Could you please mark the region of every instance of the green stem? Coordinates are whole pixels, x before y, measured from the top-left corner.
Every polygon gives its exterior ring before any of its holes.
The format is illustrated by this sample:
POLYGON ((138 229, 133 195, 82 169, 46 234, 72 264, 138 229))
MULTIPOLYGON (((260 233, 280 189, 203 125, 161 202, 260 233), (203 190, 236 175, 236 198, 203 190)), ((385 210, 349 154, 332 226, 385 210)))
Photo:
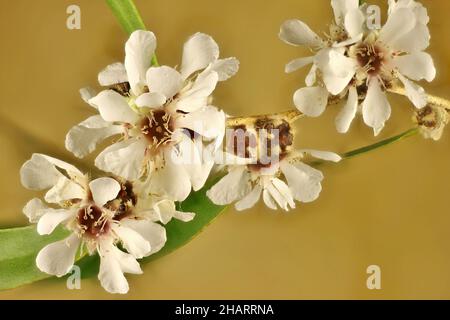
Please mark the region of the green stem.
POLYGON ((406 138, 414 136, 419 133, 419 129, 417 128, 412 128, 396 136, 386 139, 374 144, 357 149, 346 153, 342 155, 343 160, 344 159, 349 159, 355 157, 359 155, 364 154, 377 149, 387 146, 396 142, 398 142, 406 138))
MULTIPOLYGON (((134 0, 106 0, 107 5, 108 5, 119 22, 125 32, 129 35, 137 30, 146 30, 146 27, 133 1, 134 0)), ((159 66, 156 54, 152 58, 152 65, 159 66)))

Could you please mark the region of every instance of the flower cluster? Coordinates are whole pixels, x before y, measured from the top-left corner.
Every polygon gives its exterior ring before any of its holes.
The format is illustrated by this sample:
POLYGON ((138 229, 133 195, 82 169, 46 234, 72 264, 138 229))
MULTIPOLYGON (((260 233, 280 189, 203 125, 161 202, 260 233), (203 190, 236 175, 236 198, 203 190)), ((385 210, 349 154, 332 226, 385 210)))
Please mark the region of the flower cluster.
POLYGON ((437 74, 431 56, 424 51, 430 44, 430 34, 428 28, 429 18, 426 8, 421 4, 413 0, 390 0, 387 23, 380 29, 368 28, 365 5, 360 6, 358 0, 331 0, 335 18, 330 27, 330 34, 323 40, 303 22, 298 20, 288 20, 281 26, 280 37, 286 43, 297 46, 307 46, 313 50, 314 56, 293 60, 286 67, 286 72, 292 72, 309 64, 313 65, 306 79, 307 87, 299 89, 294 95, 294 102, 298 109, 308 116, 314 117, 321 116, 329 102, 347 98, 346 103, 336 119, 336 127, 339 133, 347 132, 360 107, 364 121, 378 135, 391 115, 391 107, 386 97, 385 92, 401 83, 407 96, 418 110, 425 108, 428 102, 424 89, 412 81, 425 80, 431 82, 437 74))
MULTIPOLYGON (((187 199, 191 192, 201 190, 213 172, 219 181, 205 193, 215 205, 234 205, 238 212, 251 208, 262 198, 268 208, 288 211, 296 207, 296 201, 306 203, 316 200, 322 189, 323 173, 307 164, 310 157, 320 161, 340 162, 342 157, 333 152, 294 148, 294 138, 293 117, 284 114, 239 118, 231 117, 212 104, 212 95, 218 83, 227 80, 238 72, 240 62, 235 58, 219 59, 219 46, 209 35, 196 33, 185 42, 180 69, 152 64, 156 48, 156 36, 150 31, 139 30, 132 33, 125 46, 125 62, 108 65, 98 76, 101 92, 86 88, 80 90, 82 98, 97 113, 70 129, 65 140, 66 148, 78 158, 83 158, 94 152, 100 144, 109 144, 95 157, 95 166, 108 175, 94 179, 66 162, 41 154, 35 154, 23 166, 20 173, 22 184, 30 190, 47 190, 43 201, 36 198, 27 203, 23 210, 40 235, 50 235, 61 225, 68 233, 65 239, 48 245, 39 252, 35 262, 41 271, 60 277, 68 273, 79 258, 87 254, 100 256, 100 270, 98 276, 102 286, 110 293, 127 293, 129 289, 124 273, 142 274, 138 260, 156 253, 164 247, 167 239, 165 226, 174 218, 187 223, 195 218, 195 213, 177 211, 177 204, 187 199)), ((297 59, 286 65, 286 72, 292 72, 312 63, 305 86, 294 93, 294 104, 304 115, 319 117, 330 103, 346 99, 345 105, 336 119, 337 131, 346 133, 358 111, 362 112, 363 120, 378 136, 392 113, 385 92, 403 92, 416 108, 414 120, 425 137, 438 140, 450 118, 441 98, 426 96, 424 89, 412 81, 435 79, 436 71, 431 56, 423 51, 429 46, 428 11, 415 0, 389 0, 389 14, 386 24, 378 29, 369 28, 365 5, 360 6, 358 0, 331 0, 335 18, 326 37, 322 39, 300 20, 288 20, 281 26, 280 39, 292 45, 309 47, 314 55, 297 59)))
POLYGON ((124 273, 138 274, 142 272, 137 260, 158 252, 166 243, 166 232, 164 226, 174 218, 186 222, 192 220, 196 214, 177 211, 176 202, 185 200, 192 190, 198 190, 203 187, 214 163, 214 154, 220 145, 225 132, 225 113, 211 105, 211 96, 218 82, 227 80, 237 72, 240 63, 235 58, 219 59, 219 47, 209 35, 198 33, 194 35, 185 43, 180 71, 167 66, 152 66, 151 61, 156 48, 156 39, 153 33, 148 31, 134 31, 125 45, 125 62, 111 64, 99 73, 98 80, 105 89, 97 94, 92 88, 81 89, 81 97, 98 112, 70 130, 66 138, 66 148, 76 156, 82 158, 93 152, 99 143, 112 137, 114 142, 97 156, 95 166, 111 175, 93 180, 70 164, 42 154, 35 154, 21 168, 21 182, 27 188, 33 190, 48 190, 45 195, 45 203, 37 198, 28 202, 23 211, 32 223, 37 223, 37 232, 42 235, 51 234, 60 224, 71 233, 66 239, 46 246, 38 254, 35 262, 41 271, 60 277, 68 273, 78 257, 97 253, 100 257, 100 269, 98 277, 103 287, 110 293, 126 293, 129 289, 124 273))

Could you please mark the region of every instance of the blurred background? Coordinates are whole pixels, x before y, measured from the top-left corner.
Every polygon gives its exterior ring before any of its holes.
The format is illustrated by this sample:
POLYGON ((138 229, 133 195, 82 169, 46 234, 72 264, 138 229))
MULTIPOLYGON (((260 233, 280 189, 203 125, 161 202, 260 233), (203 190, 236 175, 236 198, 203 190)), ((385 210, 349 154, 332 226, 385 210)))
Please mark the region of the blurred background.
MULTIPOLYGON (((170 255, 143 266, 144 276, 128 276, 131 290, 127 296, 113 296, 103 291, 97 279, 82 280, 82 290, 67 290, 64 281, 48 280, 0 293, 0 299, 104 299, 399 299, 450 299, 450 169, 450 132, 446 132, 442 140, 436 143, 418 136, 381 150, 335 165, 326 165, 321 168, 325 173, 324 189, 318 201, 302 205, 290 213, 274 212, 260 204, 246 213, 237 213, 231 207, 191 243, 170 255), (368 265, 380 265, 382 274, 382 290, 370 291, 366 286, 368 265)), ((35 152, 47 153, 86 168, 93 157, 80 162, 64 149, 64 138, 68 129, 94 113, 78 96, 78 89, 87 85, 95 86, 98 72, 108 64, 123 60, 125 36, 103 0, 3 1, 0 16, 0 37, 3 43, 0 52, 0 144, 2 154, 0 158, 0 228, 26 225, 27 221, 21 212, 23 206, 34 194, 22 188, 19 179, 19 167, 35 152), (71 3, 81 7, 81 30, 68 30, 66 9, 71 3)), ((285 63, 309 52, 282 43, 277 37, 280 24, 288 18, 300 18, 318 32, 326 32, 333 15, 329 0, 281 0, 277 1, 239 0, 135 0, 147 27, 157 35, 159 63, 174 66, 180 63, 183 43, 192 34, 199 31, 212 35, 220 46, 222 57, 237 56, 242 64, 237 76, 219 86, 215 96, 215 104, 234 116, 277 112, 293 108, 292 93, 303 85, 307 69, 288 75, 283 72, 285 63)), ((319 119, 301 119, 297 124, 296 146, 342 152, 375 142, 372 132, 358 117, 347 136, 335 132, 334 119, 340 108, 332 107, 319 119)), ((450 98, 450 44, 447 40, 450 32, 449 1, 421 0, 429 9, 432 44, 429 50, 435 60, 439 75, 432 84, 423 84, 428 92, 450 98)), ((412 105, 404 98, 390 96, 394 116, 378 139, 390 137, 411 127, 412 105)), ((381 6, 384 20, 386 16, 386 1, 370 1, 381 6)))

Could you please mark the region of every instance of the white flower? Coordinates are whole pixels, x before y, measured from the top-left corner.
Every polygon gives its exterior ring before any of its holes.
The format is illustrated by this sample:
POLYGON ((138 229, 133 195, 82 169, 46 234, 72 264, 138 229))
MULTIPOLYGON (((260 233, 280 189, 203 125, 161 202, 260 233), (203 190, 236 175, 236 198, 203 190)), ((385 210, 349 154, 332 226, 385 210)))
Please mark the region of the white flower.
MULTIPOLYGON (((156 40, 152 32, 145 31, 135 31, 126 44, 126 53, 125 64, 113 64, 100 73, 99 80, 102 85, 114 85, 113 89, 103 91, 87 101, 101 113, 90 118, 71 129, 66 138, 66 148, 79 157, 83 157, 95 150, 98 143, 111 136, 120 135, 124 138, 106 148, 96 159, 95 163, 98 168, 129 180, 147 180, 147 192, 160 194, 165 193, 176 201, 182 201, 188 196, 192 188, 197 191, 203 186, 213 165, 212 154, 223 137, 225 129, 225 114, 210 104, 211 96, 218 82, 226 80, 238 71, 238 61, 234 58, 219 60, 219 49, 216 43, 210 36, 199 33, 193 35, 185 44, 180 72, 168 66, 155 67, 150 66, 150 61, 156 47, 156 40)), ((88 96, 87 91, 83 91, 84 97, 88 96)))
MULTIPOLYGON (((331 3, 336 12, 343 11, 345 29, 350 40, 345 40, 340 43, 323 48, 318 51, 315 57, 305 58, 310 62, 314 62, 314 68, 308 78, 313 80, 307 82, 308 88, 299 89, 294 95, 294 102, 298 109, 309 116, 316 117, 321 115, 325 110, 331 95, 340 98, 347 96, 347 102, 336 119, 337 130, 342 133, 347 132, 358 110, 359 102, 363 101, 361 105, 364 122, 374 130, 375 135, 379 134, 384 127, 391 114, 391 108, 385 93, 386 89, 400 81, 404 85, 407 95, 416 108, 420 109, 426 106, 427 98, 424 89, 411 81, 427 80, 429 82, 435 78, 436 72, 431 56, 423 51, 429 46, 430 35, 427 25, 429 21, 427 10, 419 3, 413 0, 389 1, 389 18, 381 30, 370 30, 364 27, 361 15, 352 13, 358 5, 358 1, 335 0, 331 3), (320 76, 316 78, 316 71, 320 71, 320 76), (357 33, 358 37, 349 37, 357 33), (336 11, 337 7, 345 9, 336 11), (354 32, 349 30, 358 30, 354 32)), ((312 39, 311 30, 298 28, 290 31, 298 38, 305 38, 312 39)), ((302 44, 315 48, 316 43, 307 42, 302 44)), ((282 28, 282 36, 286 33, 284 24, 282 28)))
POLYGON ((295 208, 295 204, 294 200, 305 203, 312 202, 318 198, 322 189, 321 184, 324 177, 322 173, 301 161, 304 156, 308 154, 316 158, 336 162, 342 160, 336 153, 312 150, 301 150, 299 151, 290 153, 279 162, 274 163, 269 166, 262 166, 257 164, 239 165, 234 165, 228 166, 228 173, 215 185, 207 192, 207 196, 217 205, 227 205, 235 202, 235 208, 240 211, 248 209, 254 206, 259 200, 262 194, 264 202, 269 208, 275 210, 279 207, 284 210, 288 211, 295 208))
POLYGON ((317 199, 322 189, 321 184, 324 177, 321 172, 302 162, 305 154, 323 160, 337 162, 341 160, 340 156, 331 152, 309 150, 291 151, 293 135, 289 124, 283 121, 279 125, 265 118, 263 125, 257 123, 255 128, 243 127, 234 128, 235 132, 231 137, 227 137, 223 159, 219 159, 220 163, 224 164, 227 170, 227 174, 207 192, 207 196, 217 205, 227 205, 235 202, 235 208, 240 211, 253 207, 258 201, 262 194, 265 204, 270 208, 275 210, 279 207, 287 211, 295 207, 295 200, 306 203, 317 199), (270 144, 263 141, 271 140, 270 144), (240 139, 242 146, 238 145, 240 139))
POLYGON ((110 293, 126 293, 129 289, 124 273, 141 274, 142 270, 136 260, 150 255, 160 250, 166 242, 166 233, 164 227, 143 215, 137 205, 141 200, 134 194, 132 183, 120 183, 113 178, 105 177, 89 181, 88 177, 73 166, 57 159, 41 154, 35 154, 21 168, 21 181, 26 188, 34 190, 49 190, 45 196, 45 201, 53 206, 51 207, 37 198, 28 202, 23 211, 32 223, 37 223, 37 232, 41 235, 50 235, 60 224, 72 233, 65 239, 48 245, 39 252, 36 261, 37 266, 43 272, 60 277, 68 273, 74 265, 77 253, 86 249, 90 255, 98 252, 100 259, 100 271, 98 277, 103 287, 110 293), (127 252, 122 251, 116 246, 120 243, 127 252))

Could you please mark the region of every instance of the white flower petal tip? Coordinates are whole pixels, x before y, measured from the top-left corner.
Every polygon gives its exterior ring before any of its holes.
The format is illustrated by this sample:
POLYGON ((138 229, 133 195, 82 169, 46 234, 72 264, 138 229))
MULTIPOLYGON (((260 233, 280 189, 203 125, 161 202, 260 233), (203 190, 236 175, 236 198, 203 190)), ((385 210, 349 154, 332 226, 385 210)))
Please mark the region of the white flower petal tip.
POLYGON ((227 80, 236 75, 239 69, 240 65, 239 60, 233 57, 224 59, 220 59, 210 64, 200 76, 204 77, 210 72, 216 72, 218 75, 218 81, 222 82, 227 80))
POLYGON ((294 95, 294 104, 301 112, 310 117, 319 117, 325 110, 328 103, 328 91, 321 87, 308 87, 297 90, 294 95))
POLYGON ((390 118, 391 114, 391 107, 387 99, 386 94, 382 91, 381 86, 378 80, 375 78, 370 81, 368 90, 366 98, 362 105, 362 109, 364 121, 368 126, 373 128, 375 137, 379 134, 385 126, 385 122, 390 118))
POLYGON ((281 163, 281 170, 286 178, 289 186, 292 192, 294 199, 301 202, 307 203, 315 201, 319 196, 322 189, 321 183, 323 179, 323 174, 319 171, 307 165, 300 162, 295 163, 291 164, 285 161, 281 163))
POLYGON ((291 73, 300 69, 306 66, 307 65, 312 64, 314 61, 314 57, 306 57, 304 58, 300 58, 293 60, 286 65, 285 68, 285 73, 291 73))
POLYGON ((20 171, 21 182, 24 187, 31 190, 44 190, 55 186, 58 182, 64 176, 57 168, 65 170, 70 177, 81 180, 85 177, 77 168, 63 161, 41 154, 33 154, 32 158, 23 165, 20 171))
POLYGON ((358 109, 358 96, 357 91, 355 87, 351 87, 349 91, 347 102, 341 111, 336 118, 335 122, 337 131, 340 133, 346 133, 349 131, 351 124, 355 117, 358 109))
POLYGON ((65 148, 79 158, 83 158, 95 151, 97 144, 110 137, 119 134, 123 132, 123 127, 119 125, 113 125, 109 122, 106 122, 100 115, 96 115, 89 118, 71 129, 66 136, 65 143, 65 148))
POLYGON ((314 32, 303 22, 299 20, 294 19, 288 20, 283 23, 280 29, 279 38, 283 41, 291 45, 300 46, 320 47, 324 44, 321 38, 314 32))
POLYGON ((106 177, 103 178, 99 178, 90 182, 89 187, 91 191, 93 199, 96 205, 102 207, 108 202, 115 199, 118 195, 121 189, 121 185, 114 179, 106 177))
POLYGON ((181 69, 181 74, 184 80, 192 74, 197 71, 207 68, 210 64, 218 60, 220 52, 217 44, 212 37, 206 34, 200 33, 196 33, 188 39, 184 45, 181 69))
POLYGON ((134 123, 138 121, 139 117, 136 112, 133 111, 128 104, 125 98, 118 93, 112 90, 106 90, 101 92, 95 97, 89 100, 89 103, 95 105, 98 109, 103 119, 108 122, 134 123))
POLYGON ((168 99, 173 97, 182 89, 183 81, 180 73, 174 69, 166 66, 162 66, 160 67, 153 67, 148 70, 146 76, 147 80, 147 84, 151 92, 160 94, 168 99))
POLYGON ((313 157, 322 160, 338 163, 339 162, 342 160, 342 157, 339 155, 333 152, 326 151, 322 151, 309 149, 304 149, 299 151, 308 154, 309 154, 313 157))
POLYGON ((126 294, 129 290, 129 285, 123 273, 139 274, 143 273, 136 259, 130 254, 121 251, 110 243, 104 243, 100 245, 100 268, 98 278, 103 288, 108 292, 114 294, 126 294))
POLYGON ((208 197, 214 204, 219 205, 227 205, 237 200, 242 199, 245 195, 249 193, 250 189, 250 179, 249 175, 244 166, 240 166, 232 170, 216 184, 209 190, 207 192, 208 197))
POLYGON ((154 34, 149 31, 138 30, 133 32, 126 44, 125 49, 126 54, 125 59, 125 67, 130 85, 133 92, 138 97, 143 91, 146 84, 146 72, 150 67, 152 58, 156 49, 156 38, 154 34))
POLYGON ((238 211, 243 211, 252 208, 259 200, 261 196, 262 191, 262 187, 260 185, 256 185, 250 193, 249 193, 243 198, 235 204, 235 209, 238 211))
POLYGON ((89 87, 84 87, 86 88, 81 88, 79 91, 81 97, 83 101, 89 104, 89 100, 96 96, 97 94, 97 93, 93 88, 89 87))
POLYGON ((80 243, 80 239, 76 235, 72 235, 66 239, 50 244, 43 248, 38 254, 36 260, 36 265, 42 272, 60 277, 64 276, 70 271, 74 264, 75 256, 78 249, 80 243))
POLYGON ((106 172, 110 172, 115 174, 118 176, 131 181, 137 180, 142 174, 144 156, 145 158, 146 142, 141 139, 129 139, 124 141, 114 144, 104 150, 95 160, 95 166, 100 169, 106 172))
POLYGON ((125 67, 123 63, 115 63, 110 65, 109 65, 99 73, 98 77, 98 81, 101 86, 109 86, 122 83, 128 82, 128 78, 127 73, 125 67))

